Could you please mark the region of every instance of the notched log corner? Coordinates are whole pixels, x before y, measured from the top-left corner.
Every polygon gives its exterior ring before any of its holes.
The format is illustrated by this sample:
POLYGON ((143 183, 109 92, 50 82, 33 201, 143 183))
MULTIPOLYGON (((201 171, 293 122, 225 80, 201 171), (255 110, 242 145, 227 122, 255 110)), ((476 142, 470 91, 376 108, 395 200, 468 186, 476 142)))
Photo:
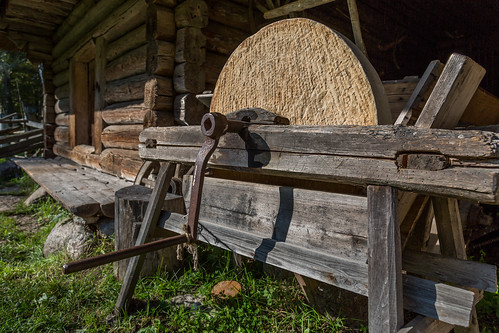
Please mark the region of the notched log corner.
POLYGON ((444 155, 438 154, 429 154, 407 153, 402 153, 397 156, 396 162, 398 169, 412 169, 421 170, 436 171, 445 169, 450 166, 450 162, 448 157, 444 155))

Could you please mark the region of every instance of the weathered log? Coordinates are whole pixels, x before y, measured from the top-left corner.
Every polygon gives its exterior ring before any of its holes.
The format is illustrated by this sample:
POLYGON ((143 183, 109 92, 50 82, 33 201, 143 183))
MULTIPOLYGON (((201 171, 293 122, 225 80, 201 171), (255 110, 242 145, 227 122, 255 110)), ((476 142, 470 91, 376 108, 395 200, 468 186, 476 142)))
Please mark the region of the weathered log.
POLYGON ((177 0, 147 0, 145 1, 149 4, 155 4, 171 8, 174 8, 177 4, 177 0))
POLYGON ((200 65, 204 63, 206 58, 206 38, 200 28, 187 27, 181 29, 177 31, 176 47, 175 56, 175 62, 180 63, 186 62, 193 63, 200 65))
POLYGON ((200 125, 202 116, 210 110, 197 99, 195 94, 183 94, 175 97, 174 106, 174 116, 176 124, 189 125, 200 125))
POLYGON ((59 100, 67 98, 69 98, 69 94, 70 90, 69 84, 65 84, 65 85, 57 87, 54 94, 56 99, 59 100))
POLYGON ((146 74, 142 74, 120 80, 112 81, 106 84, 105 100, 107 104, 137 100, 144 99, 144 86, 148 80, 148 76, 146 74))
POLYGON ((151 78, 146 82, 144 90, 144 103, 147 108, 158 111, 167 110, 171 111, 173 107, 173 88, 173 84, 172 79, 165 77, 156 76, 151 78))
POLYGON ((178 93, 200 93, 205 90, 205 85, 206 75, 203 67, 196 64, 190 63, 183 63, 176 66, 175 68, 173 81, 175 90, 178 93))
POLYGON ((171 111, 160 111, 150 110, 145 114, 144 118, 144 122, 143 126, 144 128, 155 127, 165 127, 172 126, 175 124, 174 117, 171 111))
POLYGON ((289 119, 291 124, 312 125, 341 124, 363 125, 392 124, 391 114, 383 86, 374 68, 354 44, 324 25, 307 19, 292 19, 277 22, 267 26, 243 42, 232 54, 223 69, 218 79, 211 105, 211 112, 227 113, 247 107, 260 107, 289 119), (281 83, 286 81, 285 88, 281 83))
POLYGON ((58 42, 63 37, 79 22, 90 9, 94 4, 94 0, 83 0, 78 3, 64 21, 57 29, 53 37, 54 41, 58 42))
POLYGON ((147 41, 158 40, 171 41, 175 40, 176 35, 175 20, 173 11, 169 8, 151 4, 148 6, 146 16, 146 31, 147 41))
POLYGON ((180 28, 188 27, 203 28, 208 25, 208 8, 206 2, 202 0, 187 0, 175 8, 175 21, 177 28, 182 29, 180 28))
POLYGON ((217 82, 219 76, 228 58, 227 56, 219 54, 212 52, 206 52, 206 61, 203 66, 205 70, 206 74, 206 83, 214 87, 217 82))
POLYGON ((117 58, 111 62, 106 65, 105 74, 105 81, 111 81, 123 79, 134 75, 143 74, 146 72, 146 63, 147 47, 148 46, 144 45, 127 53, 117 58))
POLYGON ((210 21, 213 21, 227 25, 249 33, 251 33, 251 25, 247 7, 238 4, 231 1, 225 0, 207 0, 206 2, 208 5, 209 17, 210 21))
POLYGON ((94 101, 94 114, 92 136, 92 141, 95 148, 95 153, 100 154, 102 150, 101 134, 104 126, 102 116, 102 111, 106 104, 104 95, 106 90, 106 80, 105 76, 106 72, 106 63, 107 61, 105 57, 107 46, 107 40, 103 37, 101 37, 96 40, 95 78, 94 101))
POLYGON ((229 56, 241 42, 250 35, 246 32, 242 31, 214 21, 210 21, 207 27, 202 30, 207 39, 206 46, 206 50, 219 53, 229 56))
POLYGON ((460 120, 462 122, 472 124, 478 126, 484 126, 499 123, 499 98, 493 95, 481 88, 478 88, 469 103, 460 120))
POLYGON ((125 2, 112 13, 105 21, 101 23, 93 33, 92 38, 104 37, 109 41, 113 41, 128 33, 132 30, 146 23, 146 18, 144 14, 146 11, 147 2, 143 1, 135 1, 125 2))
POLYGON ((54 131, 54 137, 57 142, 62 142, 67 143, 69 138, 69 130, 67 126, 57 126, 54 131))
POLYGON ((105 148, 113 148, 134 149, 138 149, 139 142, 138 138, 143 128, 143 125, 112 125, 105 128, 102 132, 101 139, 103 144, 105 148))
MULTIPOLYGON (((69 69, 69 60, 67 59, 58 59, 52 63, 52 69, 54 73, 59 73, 69 69)), ((45 77, 45 74, 44 75, 45 77)))
POLYGON ((145 106, 142 100, 137 101, 127 102, 113 104, 105 108, 102 113, 102 117, 104 121, 108 124, 113 125, 121 125, 142 124, 145 115, 149 109, 145 107, 145 106))
POLYGON ((69 69, 67 69, 63 71, 56 74, 55 75, 53 79, 53 81, 54 85, 58 87, 67 84, 69 81, 69 69))
POLYGON ((107 48, 106 55, 106 60, 111 61, 131 50, 138 48, 146 43, 146 26, 147 25, 143 24, 119 38, 109 43, 107 48))
POLYGON ((67 113, 61 113, 57 115, 55 119, 55 123, 60 126, 69 126, 69 117, 67 113))
POLYGON ((158 40, 154 40, 149 42, 147 52, 147 62, 146 66, 147 72, 150 75, 168 76, 169 77, 173 76, 175 61, 175 43, 158 40))

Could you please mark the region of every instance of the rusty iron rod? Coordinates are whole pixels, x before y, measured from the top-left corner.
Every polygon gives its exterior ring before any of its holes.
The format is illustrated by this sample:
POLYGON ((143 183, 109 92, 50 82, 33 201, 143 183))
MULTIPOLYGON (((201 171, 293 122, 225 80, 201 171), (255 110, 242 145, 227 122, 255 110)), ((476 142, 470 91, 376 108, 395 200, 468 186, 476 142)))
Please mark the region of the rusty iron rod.
POLYGON ((182 234, 179 235, 133 247, 108 253, 98 256, 80 260, 63 265, 63 273, 68 274, 91 268, 113 262, 132 257, 149 252, 184 243, 188 241, 187 235, 182 234))

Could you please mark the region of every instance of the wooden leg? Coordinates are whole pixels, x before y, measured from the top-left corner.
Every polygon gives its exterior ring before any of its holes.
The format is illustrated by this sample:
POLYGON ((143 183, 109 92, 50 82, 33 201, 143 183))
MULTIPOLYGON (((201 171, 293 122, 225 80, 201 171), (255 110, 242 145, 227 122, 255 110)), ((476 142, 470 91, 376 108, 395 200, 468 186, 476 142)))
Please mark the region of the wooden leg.
MULTIPOLYGON (((442 255, 453 257, 466 260, 467 259, 462 227, 459 211, 458 200, 447 198, 433 197, 432 200, 433 206, 440 244, 440 250, 442 255)), ((472 312, 472 316, 470 326, 469 328, 459 327, 455 327, 455 332, 460 333, 468 332, 477 333, 479 332, 479 327, 475 307, 472 312)))
POLYGON ((369 222, 368 241, 369 245, 368 256, 368 276, 369 290, 368 294, 369 322, 369 332, 397 332, 403 325, 403 307, 401 257, 400 234, 397 216, 397 190, 387 186, 369 186, 367 192, 368 200, 369 222))
MULTIPOLYGON (((151 237, 159 217, 171 179, 175 171, 175 164, 171 163, 161 165, 156 181, 154 189, 151 195, 149 203, 135 245, 140 245, 145 243, 147 239, 151 237)), ((115 306, 115 311, 119 313, 125 310, 132 296, 140 274, 145 255, 140 255, 135 257, 131 258, 125 274, 124 281, 115 306)))

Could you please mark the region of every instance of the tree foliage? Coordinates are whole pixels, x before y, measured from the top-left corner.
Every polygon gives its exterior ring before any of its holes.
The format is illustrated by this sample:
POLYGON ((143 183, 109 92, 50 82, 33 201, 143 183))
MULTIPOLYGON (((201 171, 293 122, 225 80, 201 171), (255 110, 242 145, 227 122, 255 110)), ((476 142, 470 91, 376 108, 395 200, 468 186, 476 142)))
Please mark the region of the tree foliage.
POLYGON ((43 94, 43 90, 38 68, 29 61, 24 53, 5 51, 0 51, 0 107, 1 113, 6 114, 17 113, 19 117, 23 117, 25 111, 30 119, 40 119, 42 114, 43 94))

